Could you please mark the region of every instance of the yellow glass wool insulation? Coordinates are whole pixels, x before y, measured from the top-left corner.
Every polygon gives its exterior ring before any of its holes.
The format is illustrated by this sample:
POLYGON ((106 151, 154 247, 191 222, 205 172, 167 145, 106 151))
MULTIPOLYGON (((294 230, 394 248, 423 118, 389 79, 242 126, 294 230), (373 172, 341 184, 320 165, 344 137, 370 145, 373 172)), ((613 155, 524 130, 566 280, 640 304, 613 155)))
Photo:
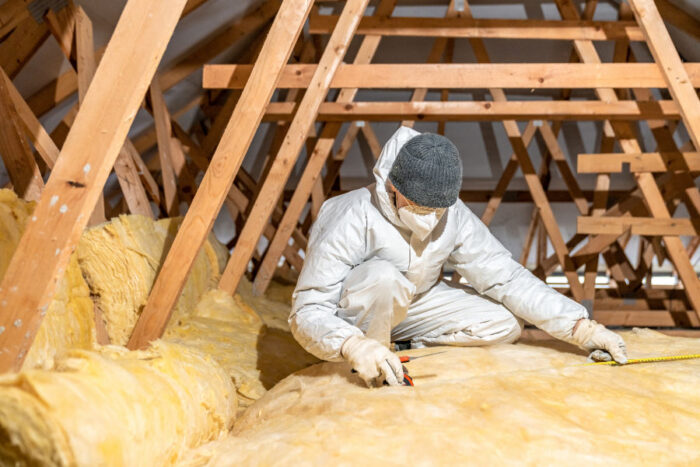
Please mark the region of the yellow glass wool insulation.
MULTIPOLYGON (((272 327, 266 327, 256 313, 237 294, 234 298, 219 289, 207 292, 196 308, 192 316, 183 317, 171 323, 164 337, 167 341, 180 342, 198 349, 215 359, 225 370, 233 380, 237 390, 241 407, 246 407, 259 398, 271 387, 289 374, 319 361, 300 347, 289 332, 272 327)), ((289 314, 289 305, 285 311, 289 314)))
POLYGON ((72 351, 67 358, 59 360, 55 371, 30 370, 0 378, 0 465, 121 466, 153 466, 172 465, 190 448, 219 437, 229 430, 235 417, 237 405, 235 391, 228 375, 208 356, 185 345, 158 341, 145 351, 130 352, 115 346, 104 347, 99 351, 72 351))
POLYGON ((263 296, 253 296, 252 283, 244 277, 240 282, 237 291, 243 301, 256 311, 267 327, 283 330, 289 332, 288 318, 291 310, 291 302, 294 285, 285 285, 273 280, 263 296))
MULTIPOLYGON (((700 360, 693 360, 614 367, 583 365, 586 358, 564 344, 520 344, 478 348, 430 348, 408 351, 412 355, 424 355, 441 351, 447 352, 407 363, 416 387, 364 389, 346 364, 323 363, 289 376, 248 409, 235 424, 232 437, 196 448, 181 465, 401 465, 696 465, 700 464, 700 360)), ((700 340, 667 336, 648 330, 624 332, 631 358, 679 354, 700 353, 700 340)))
MULTIPOLYGON (((72 348, 92 349, 95 342, 95 329, 93 307, 89 291, 78 266, 76 255, 72 255, 63 277, 58 283, 55 294, 49 305, 39 330, 23 364, 24 369, 39 367, 48 368, 53 367, 54 359, 72 348)), ((19 199, 13 191, 0 188, 0 280, 2 279, 19 242, 21 236, 34 208, 34 203, 19 199)))
MULTIPOLYGON (((137 215, 123 215, 109 222, 87 230, 82 236, 77 250, 80 267, 101 312, 112 344, 125 345, 144 306, 157 274, 173 241, 181 218, 163 219, 155 222, 146 217, 137 215)), ((229 253, 212 235, 205 244, 195 261, 191 272, 173 312, 171 320, 176 320, 192 311, 204 293, 217 284, 229 253)))

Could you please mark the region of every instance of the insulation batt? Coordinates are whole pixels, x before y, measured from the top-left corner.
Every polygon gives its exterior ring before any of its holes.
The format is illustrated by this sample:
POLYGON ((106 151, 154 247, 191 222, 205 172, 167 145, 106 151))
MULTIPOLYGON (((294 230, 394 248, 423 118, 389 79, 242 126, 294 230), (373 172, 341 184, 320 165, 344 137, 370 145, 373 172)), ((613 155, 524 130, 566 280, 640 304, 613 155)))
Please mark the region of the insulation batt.
POLYGON ((187 449, 216 438, 230 429, 237 407, 234 386, 225 371, 208 356, 187 346, 159 341, 145 351, 130 352, 119 346, 106 346, 99 352, 75 350, 57 362, 56 371, 30 370, 0 378, 0 465, 118 466, 143 466, 172 465, 187 449))
MULTIPOLYGON (((23 364, 23 368, 51 368, 56 358, 61 356, 68 350, 74 348, 91 349, 95 343, 95 325, 93 317, 93 303, 90 298, 90 292, 78 266, 77 256, 73 253, 63 277, 58 283, 55 294, 47 309, 46 314, 23 364)), ((20 200, 12 190, 0 189, 0 279, 1 281, 34 209, 35 203, 20 200)))
MULTIPOLYGON (((181 342, 198 349, 215 359, 233 379, 238 393, 240 406, 246 407, 259 398, 276 383, 291 373, 306 367, 319 361, 299 346, 287 330, 272 326, 266 326, 258 315, 239 296, 233 297, 220 290, 212 290, 205 295, 195 310, 194 315, 181 318, 166 331, 165 338, 170 341, 181 342)), ((282 313, 287 317, 290 307, 278 302, 262 312, 268 322, 277 323, 283 320, 282 313), (277 311, 272 306, 278 307, 277 311)), ((264 301, 270 304, 271 300, 260 299, 259 303, 264 301)))
MULTIPOLYGON (((139 216, 124 216, 86 231, 60 284, 21 373, 0 377, 0 465, 121 466, 173 465, 189 449, 222 436, 230 430, 237 412, 239 398, 247 406, 285 376, 318 361, 298 346, 286 327, 291 287, 274 284, 271 289, 276 300, 252 297, 250 282, 244 285, 246 299, 210 289, 215 285, 229 254, 212 236, 198 257, 165 336, 146 351, 131 352, 118 345, 96 346, 92 295, 101 307, 112 341, 125 342, 141 310, 179 221, 168 219, 156 222, 139 216), (246 301, 262 308, 261 319, 246 301), (77 258, 88 281, 83 279, 77 258)), ((0 189, 0 273, 5 271, 34 205, 17 199, 13 192, 0 189)))
MULTIPOLYGON (((125 345, 146 302, 157 273, 165 258, 165 253, 174 240, 181 218, 163 219, 155 222, 146 217, 137 215, 123 215, 104 224, 87 230, 82 236, 77 250, 80 266, 103 317, 112 344, 125 345)), ((205 292, 216 286, 228 256, 228 251, 211 235, 195 260, 190 274, 170 320, 175 321, 193 310, 205 292)))
POLYGON ((218 290, 209 290, 190 314, 172 322, 164 338, 145 351, 131 352, 120 346, 105 346, 96 351, 72 351, 67 358, 58 361, 55 371, 39 370, 24 371, 18 375, 0 379, 0 466, 20 461, 19 465, 141 466, 172 465, 189 449, 226 434, 235 420, 238 398, 247 406, 288 374, 318 361, 299 347, 288 332, 266 327, 256 313, 241 300, 218 290))
MULTIPOLYGON (((515 344, 480 348, 427 348, 407 352, 414 356, 446 351, 441 354, 407 363, 416 387, 366 389, 344 363, 322 363, 287 377, 245 412, 235 425, 232 436, 196 449, 183 461, 183 465, 233 466, 237 465, 439 465, 699 465, 700 458, 700 360, 631 365, 620 367, 582 365, 586 356, 568 353, 573 348, 560 343, 538 345, 515 344)), ((631 358, 700 353, 700 340, 666 336, 648 329, 623 333, 631 358)))

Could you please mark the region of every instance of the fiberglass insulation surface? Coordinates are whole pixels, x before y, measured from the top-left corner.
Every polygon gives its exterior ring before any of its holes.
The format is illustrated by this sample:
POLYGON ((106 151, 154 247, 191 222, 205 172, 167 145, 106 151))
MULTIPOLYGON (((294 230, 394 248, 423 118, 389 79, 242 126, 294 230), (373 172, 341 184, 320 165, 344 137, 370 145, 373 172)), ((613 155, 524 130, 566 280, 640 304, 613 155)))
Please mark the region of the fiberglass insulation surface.
MULTIPOLYGON (((143 306, 168 245, 172 242, 178 220, 152 221, 140 216, 124 216, 86 231, 53 300, 21 373, 0 377, 0 465, 100 465, 131 466, 172 465, 189 449, 226 434, 236 416, 238 393, 243 406, 250 403, 283 377, 316 361, 295 343, 287 331, 267 327, 240 296, 233 297, 212 289, 227 258, 226 250, 211 237, 200 253, 165 336, 146 351, 131 352, 118 345, 99 347, 94 342, 94 316, 90 292, 102 310, 112 342, 125 342, 143 306), (42 354, 32 360, 38 348, 42 354)), ((13 192, 0 189, 0 274, 5 270, 34 205, 18 200, 13 192)), ((282 323, 290 304, 266 299, 257 299, 254 306, 268 306, 260 312, 267 322, 282 323)), ((288 295, 288 288, 282 287, 280 297, 288 295)))
MULTIPOLYGON (((125 345, 146 302, 157 273, 176 234, 181 218, 162 219, 155 222, 147 217, 136 215, 123 215, 104 224, 87 230, 82 236, 77 250, 80 266, 94 296, 96 304, 102 312, 111 344, 125 345)), ((228 255, 226 249, 211 235, 197 256, 187 281, 171 317, 172 322, 192 311, 204 293, 217 284, 228 255)))
MULTIPOLYGON (((408 351, 413 356, 447 350, 441 354, 407 363, 416 387, 365 389, 345 364, 322 363, 287 377, 253 405, 237 421, 229 438, 202 446, 190 453, 184 465, 466 465, 698 465, 700 454, 700 360, 693 360, 614 367, 581 365, 586 359, 563 345, 556 349, 540 346, 521 344, 478 348, 432 348, 408 351)), ((631 357, 700 353, 700 340, 665 336, 648 329, 624 333, 631 357)))
POLYGON ((119 346, 103 347, 99 352, 80 350, 70 352, 68 357, 58 361, 56 371, 30 370, 0 378, 0 462, 4 465, 26 465, 95 466, 99 465, 122 466, 170 465, 178 459, 187 449, 216 438, 226 432, 233 422, 237 408, 235 390, 228 375, 208 356, 187 346, 158 341, 146 351, 130 352, 119 346))

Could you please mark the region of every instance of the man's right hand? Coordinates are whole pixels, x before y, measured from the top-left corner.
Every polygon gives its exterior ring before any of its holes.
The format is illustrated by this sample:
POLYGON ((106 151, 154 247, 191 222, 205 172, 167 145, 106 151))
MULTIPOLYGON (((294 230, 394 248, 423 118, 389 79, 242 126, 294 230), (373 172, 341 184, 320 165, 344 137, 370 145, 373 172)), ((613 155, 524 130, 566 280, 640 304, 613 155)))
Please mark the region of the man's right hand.
POLYGON ((341 354, 369 387, 380 386, 385 381, 392 386, 397 386, 402 384, 403 380, 403 372, 402 365, 398 356, 375 340, 364 336, 355 335, 347 339, 343 344, 341 350, 341 354))

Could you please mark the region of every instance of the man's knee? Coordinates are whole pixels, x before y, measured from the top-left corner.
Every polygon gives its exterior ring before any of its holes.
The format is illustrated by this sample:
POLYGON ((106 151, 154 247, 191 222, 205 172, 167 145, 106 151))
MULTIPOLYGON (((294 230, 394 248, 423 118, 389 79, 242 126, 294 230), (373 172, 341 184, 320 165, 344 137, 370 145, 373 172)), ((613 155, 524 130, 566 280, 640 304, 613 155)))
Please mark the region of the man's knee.
POLYGON ((511 313, 507 311, 507 315, 505 315, 500 325, 502 329, 503 336, 499 343, 513 343, 519 339, 522 333, 524 326, 524 322, 520 319, 516 317, 511 313))

